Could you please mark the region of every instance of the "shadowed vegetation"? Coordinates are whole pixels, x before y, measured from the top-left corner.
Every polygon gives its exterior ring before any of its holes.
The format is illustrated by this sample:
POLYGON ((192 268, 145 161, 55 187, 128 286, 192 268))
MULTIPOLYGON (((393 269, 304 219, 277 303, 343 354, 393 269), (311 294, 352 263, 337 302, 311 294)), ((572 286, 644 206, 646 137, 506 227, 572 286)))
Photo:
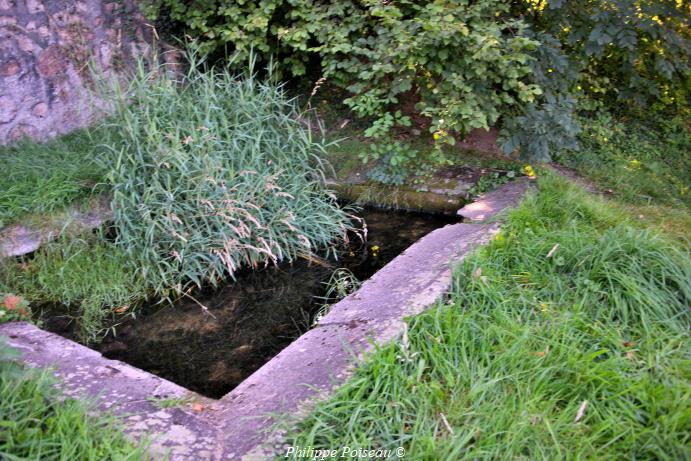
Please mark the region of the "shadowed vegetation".
POLYGON ((33 257, 19 262, 0 265, 0 292, 20 293, 36 306, 48 304, 63 305, 65 309, 78 323, 78 335, 83 342, 97 341, 103 333, 104 320, 113 319, 116 314, 133 313, 136 306, 142 302, 151 291, 148 284, 137 274, 131 260, 123 250, 96 236, 66 238, 50 243, 39 249, 33 257))

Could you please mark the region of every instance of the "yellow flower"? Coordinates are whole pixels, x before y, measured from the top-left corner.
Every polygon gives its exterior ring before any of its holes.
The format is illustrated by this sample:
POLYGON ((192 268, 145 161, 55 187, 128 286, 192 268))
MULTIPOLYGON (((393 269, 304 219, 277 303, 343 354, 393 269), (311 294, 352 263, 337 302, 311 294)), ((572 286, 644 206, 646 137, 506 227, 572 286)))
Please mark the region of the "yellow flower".
POLYGON ((377 245, 375 245, 371 247, 371 250, 374 252, 376 252, 381 248, 377 245))
MULTIPOLYGON (((436 140, 438 140, 448 135, 448 132, 442 129, 440 129, 435 132, 434 131, 433 138, 436 140)), ((443 123, 443 120, 440 120, 440 123, 443 123)))
POLYGON ((541 304, 540 302, 540 308, 543 313, 548 311, 548 307, 547 303, 542 302, 541 304))
POLYGON ((530 165, 526 165, 523 169, 524 173, 531 178, 536 176, 536 174, 532 166, 530 165))

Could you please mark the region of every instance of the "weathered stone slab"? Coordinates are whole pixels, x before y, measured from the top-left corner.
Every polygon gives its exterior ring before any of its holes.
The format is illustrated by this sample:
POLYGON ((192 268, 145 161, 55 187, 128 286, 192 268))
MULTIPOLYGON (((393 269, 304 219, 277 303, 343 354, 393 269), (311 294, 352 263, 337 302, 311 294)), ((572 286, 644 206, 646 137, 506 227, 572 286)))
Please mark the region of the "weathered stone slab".
POLYGON ((455 224, 433 231, 396 258, 365 283, 360 290, 333 306, 330 312, 322 318, 315 328, 303 335, 222 399, 217 414, 224 446, 228 447, 228 459, 264 459, 272 453, 273 447, 257 446, 264 440, 273 440, 263 432, 271 425, 272 421, 268 414, 284 413, 293 414, 300 409, 308 398, 326 393, 346 379, 354 362, 374 344, 384 344, 403 334, 405 317, 419 313, 446 293, 450 286, 452 265, 461 259, 477 246, 487 241, 498 230, 498 225, 455 224))
POLYGON ((123 416, 123 422, 126 432, 136 440, 143 435, 152 433, 153 441, 152 451, 163 456, 169 452, 171 460, 189 459, 210 460, 222 460, 216 429, 200 416, 209 406, 207 400, 171 382, 121 362, 107 359, 91 349, 23 322, 0 323, 0 336, 7 337, 9 345, 19 351, 25 363, 37 368, 54 368, 55 374, 63 384, 62 389, 67 396, 93 400, 99 409, 112 411, 123 416), (176 399, 181 398, 190 399, 184 406, 164 409, 157 407, 152 399, 176 399), (202 412, 196 414, 192 409, 192 400, 201 406, 202 412))
POLYGON ((496 216, 503 211, 516 206, 521 200, 530 186, 532 180, 525 178, 520 178, 496 189, 480 196, 478 200, 465 206, 458 211, 458 215, 472 222, 482 222, 496 216))
POLYGON ((97 228, 107 221, 112 220, 113 216, 110 206, 110 199, 106 197, 101 197, 96 200, 93 208, 85 213, 75 208, 68 209, 65 215, 52 218, 50 223, 42 225, 30 226, 19 224, 14 224, 0 229, 0 257, 9 257, 18 256, 30 253, 36 250, 45 243, 55 239, 64 231, 75 232, 81 232, 97 228))

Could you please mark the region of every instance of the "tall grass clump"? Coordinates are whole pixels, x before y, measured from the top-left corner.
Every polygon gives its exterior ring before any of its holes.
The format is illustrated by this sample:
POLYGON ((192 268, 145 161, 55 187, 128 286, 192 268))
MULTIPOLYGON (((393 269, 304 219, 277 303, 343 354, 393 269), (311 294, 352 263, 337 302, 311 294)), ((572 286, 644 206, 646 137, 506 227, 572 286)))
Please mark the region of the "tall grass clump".
POLYGON ((327 402, 321 403, 290 437, 287 444, 318 449, 348 446, 366 449, 405 449, 406 459, 435 460, 482 459, 690 459, 691 372, 688 334, 691 323, 691 258, 687 247, 633 224, 619 209, 560 180, 550 177, 539 180, 540 192, 526 200, 491 243, 466 259, 457 269, 448 301, 409 321, 407 334, 398 342, 375 351, 348 382, 327 402))
POLYGON ((113 206, 118 234, 117 242, 137 263, 144 278, 162 293, 172 286, 181 289, 186 281, 199 285, 216 282, 241 268, 264 266, 310 254, 343 237, 349 224, 348 215, 337 205, 335 197, 324 188, 323 164, 317 155, 323 148, 299 119, 295 104, 287 98, 281 87, 252 75, 236 76, 221 68, 201 70, 202 63, 190 52, 188 72, 177 79, 156 67, 149 70, 142 63, 125 89, 118 91, 113 99, 115 114, 109 122, 107 145, 112 151, 107 167, 110 171, 107 179, 114 192, 113 206))

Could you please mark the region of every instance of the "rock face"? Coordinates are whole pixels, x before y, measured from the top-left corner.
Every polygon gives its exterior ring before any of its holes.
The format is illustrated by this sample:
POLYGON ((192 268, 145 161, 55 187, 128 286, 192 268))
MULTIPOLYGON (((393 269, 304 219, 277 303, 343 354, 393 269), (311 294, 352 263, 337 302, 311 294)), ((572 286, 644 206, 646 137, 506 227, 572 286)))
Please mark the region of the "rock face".
POLYGON ((0 144, 8 144, 26 136, 42 140, 88 125, 97 115, 103 104, 89 98, 88 91, 92 84, 91 66, 107 75, 120 72, 137 56, 149 54, 151 29, 147 27, 142 16, 135 8, 133 0, 108 1, 104 0, 0 0, 0 144))

